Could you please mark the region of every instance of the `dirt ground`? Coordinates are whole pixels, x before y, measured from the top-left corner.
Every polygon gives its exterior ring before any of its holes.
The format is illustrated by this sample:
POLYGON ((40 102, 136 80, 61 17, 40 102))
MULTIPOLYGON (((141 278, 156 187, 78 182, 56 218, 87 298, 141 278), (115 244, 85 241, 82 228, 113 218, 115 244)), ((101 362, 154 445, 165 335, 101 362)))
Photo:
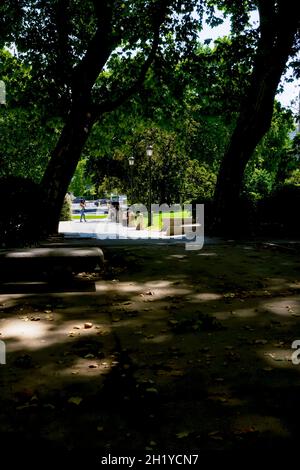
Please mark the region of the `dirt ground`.
POLYGON ((292 342, 300 338, 300 292, 299 245, 241 244, 225 243, 205 246, 201 251, 186 252, 183 245, 117 247, 104 249, 106 264, 104 272, 93 275, 81 273, 72 284, 55 286, 39 283, 5 283, 0 286, 0 339, 5 342, 7 350, 6 365, 1 365, 0 430, 1 452, 13 446, 29 460, 37 450, 53 455, 77 456, 83 454, 98 462, 106 455, 171 454, 200 454, 220 452, 288 450, 297 445, 299 417, 300 366, 292 363, 292 342))

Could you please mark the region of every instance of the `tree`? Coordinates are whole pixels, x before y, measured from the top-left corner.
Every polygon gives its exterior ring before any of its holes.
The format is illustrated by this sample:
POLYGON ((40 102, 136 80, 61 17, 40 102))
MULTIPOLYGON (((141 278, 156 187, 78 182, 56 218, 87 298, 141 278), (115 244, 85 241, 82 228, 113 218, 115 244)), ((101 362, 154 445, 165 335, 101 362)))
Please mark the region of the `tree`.
POLYGON ((130 135, 126 132, 113 142, 107 154, 97 155, 89 159, 87 170, 92 177, 94 185, 101 191, 113 192, 114 188, 130 193, 131 187, 130 171, 128 161, 129 156, 134 156, 133 180, 134 200, 139 203, 148 204, 150 177, 150 163, 152 172, 151 185, 152 202, 160 204, 164 203, 171 204, 180 201, 183 195, 183 184, 187 160, 182 144, 174 132, 154 127, 145 126, 136 130, 130 135), (150 143, 155 144, 151 163, 146 156, 146 146, 150 143))
POLYGON ((54 145, 57 138, 57 132, 60 132, 61 122, 56 119, 45 116, 42 108, 32 100, 32 91, 36 88, 31 76, 31 69, 6 50, 0 48, 0 76, 6 85, 6 105, 1 108, 0 121, 1 130, 0 135, 0 177, 16 176, 29 178, 39 184, 49 157, 50 148, 54 145))
POLYGON ((178 48, 182 48, 183 40, 189 30, 189 40, 196 29, 190 25, 197 22, 191 14, 197 1, 177 0, 126 0, 120 1, 104 0, 100 2, 96 0, 49 0, 42 3, 38 0, 21 1, 16 5, 14 0, 8 0, 1 10, 4 33, 10 41, 14 41, 21 56, 30 63, 35 78, 40 85, 40 92, 36 89, 36 98, 51 104, 53 113, 60 113, 66 120, 58 141, 52 153, 41 183, 44 189, 48 210, 45 222, 48 232, 56 231, 63 199, 75 170, 84 146, 95 122, 100 121, 105 114, 115 109, 133 95, 142 83, 162 38, 173 28, 175 34, 179 36, 178 48), (17 19, 12 28, 6 27, 13 16, 17 19), (116 56, 122 56, 122 68, 116 60, 116 56), (11 5, 13 13, 7 8, 7 4, 11 5))
MULTIPOLYGON (((25 92, 28 102, 35 103, 48 119, 61 119, 64 124, 42 179, 42 184, 49 209, 46 223, 48 232, 56 230, 63 199, 85 145, 96 123, 99 130, 108 124, 107 116, 111 112, 117 120, 119 108, 140 90, 139 99, 131 101, 132 109, 138 105, 146 129, 160 122, 168 132, 176 132, 182 152, 190 161, 195 159, 212 167, 216 171, 230 131, 235 126, 231 139, 220 168, 215 197, 217 212, 216 227, 221 227, 224 221, 229 221, 240 192, 245 168, 254 149, 270 125, 275 92, 288 58, 297 48, 297 29, 299 22, 299 5, 293 0, 220 0, 208 1, 168 0, 104 1, 88 0, 21 0, 6 0, 0 7, 0 45, 7 41, 16 45, 20 60, 27 64, 35 86, 25 92), (212 24, 219 22, 213 10, 215 5, 232 16, 232 37, 218 42, 213 54, 206 46, 200 47, 197 38, 204 4, 210 13, 209 20, 212 24), (249 11, 258 6, 261 18, 259 31, 247 28, 249 11), (243 101, 237 118, 237 105, 243 101), (199 17, 193 15, 196 7, 199 17)), ((115 129, 106 132, 112 138, 120 138, 115 129)))
MULTIPOLYGON (((249 160, 255 148, 270 126, 272 117, 274 99, 280 79, 285 69, 288 60, 295 52, 299 38, 298 31, 300 20, 300 3, 293 0, 256 0, 260 18, 259 35, 248 88, 241 106, 238 119, 219 171, 215 195, 216 216, 215 223, 215 230, 219 232, 228 233, 228 231, 234 231, 238 221, 237 211, 240 192, 242 187, 244 171, 249 160)), ((237 2, 228 2, 229 5, 236 7, 237 2)), ((239 9, 243 6, 240 2, 239 9)))
POLYGON ((292 112, 283 108, 278 102, 275 102, 274 110, 270 129, 265 135, 257 146, 246 167, 244 179, 244 186, 248 193, 256 199, 260 199, 272 192, 279 184, 283 182, 295 165, 296 160, 292 150, 292 142, 290 135, 295 126, 293 119, 292 112))
POLYGON ((215 187, 216 179, 216 174, 211 171, 207 166, 202 165, 201 166, 197 160, 190 160, 188 163, 185 174, 184 183, 184 194, 185 202, 194 202, 194 201, 202 203, 206 202, 212 199, 215 187))

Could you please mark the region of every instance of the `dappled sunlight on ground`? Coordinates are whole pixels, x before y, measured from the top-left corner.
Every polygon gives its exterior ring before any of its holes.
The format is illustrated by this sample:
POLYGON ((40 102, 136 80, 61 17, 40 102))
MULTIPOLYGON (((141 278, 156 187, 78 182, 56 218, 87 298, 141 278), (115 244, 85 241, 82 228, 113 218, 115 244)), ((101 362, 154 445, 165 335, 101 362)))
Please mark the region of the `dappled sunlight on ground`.
POLYGON ((280 298, 272 301, 266 302, 261 304, 261 307, 265 309, 266 312, 269 312, 279 316, 287 317, 300 316, 300 297, 293 298, 289 297, 285 297, 284 299, 280 298))
POLYGON ((241 436, 244 434, 251 433, 255 435, 255 433, 264 433, 269 432, 277 436, 283 438, 287 438, 291 436, 287 429, 284 425, 281 420, 273 416, 263 415, 249 414, 244 416, 236 418, 233 428, 233 432, 237 435, 241 436))
POLYGON ((207 247, 196 253, 187 252, 181 247, 106 248, 107 268, 88 288, 84 278, 76 280, 76 289, 69 284, 57 291, 49 286, 49 292, 6 292, 3 285, 0 300, 0 339, 5 341, 7 348, 7 366, 0 366, 2 386, 0 417, 0 432, 11 432, 11 416, 14 416, 14 426, 21 434, 31 421, 29 442, 42 438, 63 447, 67 441, 70 451, 89 449, 91 452, 144 449, 149 446, 153 451, 241 449, 272 445, 293 438, 298 417, 297 404, 300 391, 300 368, 291 363, 292 341, 300 337, 299 283, 296 257, 288 253, 276 253, 254 246, 220 246, 207 247), (276 270, 284 263, 286 268, 284 273, 276 270))
POLYGON ((5 338, 9 339, 10 337, 14 337, 20 340, 24 339, 25 343, 29 339, 38 339, 44 336, 47 330, 47 326, 36 322, 25 323, 24 321, 18 320, 13 320, 8 323, 7 326, 1 326, 1 335, 5 338))
POLYGON ((211 257, 218 256, 217 253, 213 252, 199 252, 201 253, 196 253, 195 256, 206 257, 211 257))
POLYGON ((220 294, 208 292, 202 292, 204 293, 194 294, 192 297, 192 299, 198 302, 198 301, 202 301, 204 302, 218 300, 222 299, 222 295, 220 294))
POLYGON ((286 368, 291 369, 295 372, 300 373, 300 368, 292 364, 292 354, 293 350, 291 348, 283 349, 280 346, 276 348, 265 348, 257 352, 258 356, 266 362, 270 366, 271 370, 274 368, 286 368))
MULTIPOLYGON (((148 335, 148 337, 143 337, 143 340, 142 338, 141 343, 149 343, 147 342, 154 343, 159 343, 170 342, 171 338, 172 340, 172 335, 162 334, 158 335, 148 335)), ((141 334, 142 336, 142 333, 141 334)))

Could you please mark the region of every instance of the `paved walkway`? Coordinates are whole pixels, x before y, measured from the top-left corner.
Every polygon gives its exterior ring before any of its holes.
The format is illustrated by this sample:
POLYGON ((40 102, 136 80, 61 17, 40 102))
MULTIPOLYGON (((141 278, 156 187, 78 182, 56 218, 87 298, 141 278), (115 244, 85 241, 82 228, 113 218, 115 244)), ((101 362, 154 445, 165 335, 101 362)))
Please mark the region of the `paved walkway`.
POLYGON ((59 227, 59 232, 64 234, 65 238, 90 238, 103 241, 115 241, 139 243, 155 243, 159 242, 170 243, 176 243, 180 242, 184 243, 189 242, 185 235, 167 236, 163 232, 156 230, 150 230, 146 229, 142 230, 136 230, 135 227, 126 227, 119 223, 112 222, 107 219, 88 219, 87 222, 81 222, 78 220, 60 222, 59 227))
POLYGON ((99 239, 161 239, 163 238, 168 239, 171 237, 167 237, 159 231, 149 230, 136 230, 135 227, 126 227, 119 223, 112 222, 107 219, 88 219, 87 222, 80 222, 79 220, 75 220, 66 222, 60 222, 59 228, 59 232, 64 234, 67 236, 89 237, 99 239))
MULTIPOLYGON (((74 220, 69 222, 60 222, 59 227, 59 233, 63 233, 66 240, 77 239, 76 243, 80 242, 86 244, 88 239, 90 239, 89 245, 99 241, 101 246, 115 244, 119 245, 144 244, 172 244, 185 243, 191 247, 187 249, 201 249, 204 243, 209 245, 214 244, 233 243, 237 240, 215 237, 209 237, 205 236, 205 240, 200 238, 200 245, 192 247, 193 242, 189 243, 184 235, 170 236, 166 236, 162 232, 154 230, 142 230, 138 231, 133 227, 128 228, 106 219, 89 219, 86 223, 82 223, 78 220, 74 220)), ((298 239, 292 240, 288 239, 274 239, 266 237, 255 237, 253 238, 238 239, 239 243, 250 244, 261 242, 275 245, 289 246, 292 250, 294 246, 298 246, 300 242, 298 239)))

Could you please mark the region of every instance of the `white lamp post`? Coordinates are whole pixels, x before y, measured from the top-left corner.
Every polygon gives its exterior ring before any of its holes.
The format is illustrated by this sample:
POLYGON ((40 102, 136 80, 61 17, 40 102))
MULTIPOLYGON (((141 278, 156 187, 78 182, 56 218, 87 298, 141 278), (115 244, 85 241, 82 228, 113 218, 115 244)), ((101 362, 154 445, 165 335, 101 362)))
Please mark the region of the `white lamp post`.
POLYGON ((131 200, 131 204, 133 204, 133 168, 135 161, 134 157, 132 156, 131 155, 128 159, 129 164, 130 168, 131 192, 130 191, 131 200))
POLYGON ((147 145, 146 152, 146 154, 149 160, 148 165, 149 163, 149 191, 148 210, 148 226, 150 226, 152 225, 152 221, 151 206, 152 200, 151 202, 152 196, 151 192, 152 186, 152 158, 151 158, 153 154, 153 146, 151 145, 147 145))

